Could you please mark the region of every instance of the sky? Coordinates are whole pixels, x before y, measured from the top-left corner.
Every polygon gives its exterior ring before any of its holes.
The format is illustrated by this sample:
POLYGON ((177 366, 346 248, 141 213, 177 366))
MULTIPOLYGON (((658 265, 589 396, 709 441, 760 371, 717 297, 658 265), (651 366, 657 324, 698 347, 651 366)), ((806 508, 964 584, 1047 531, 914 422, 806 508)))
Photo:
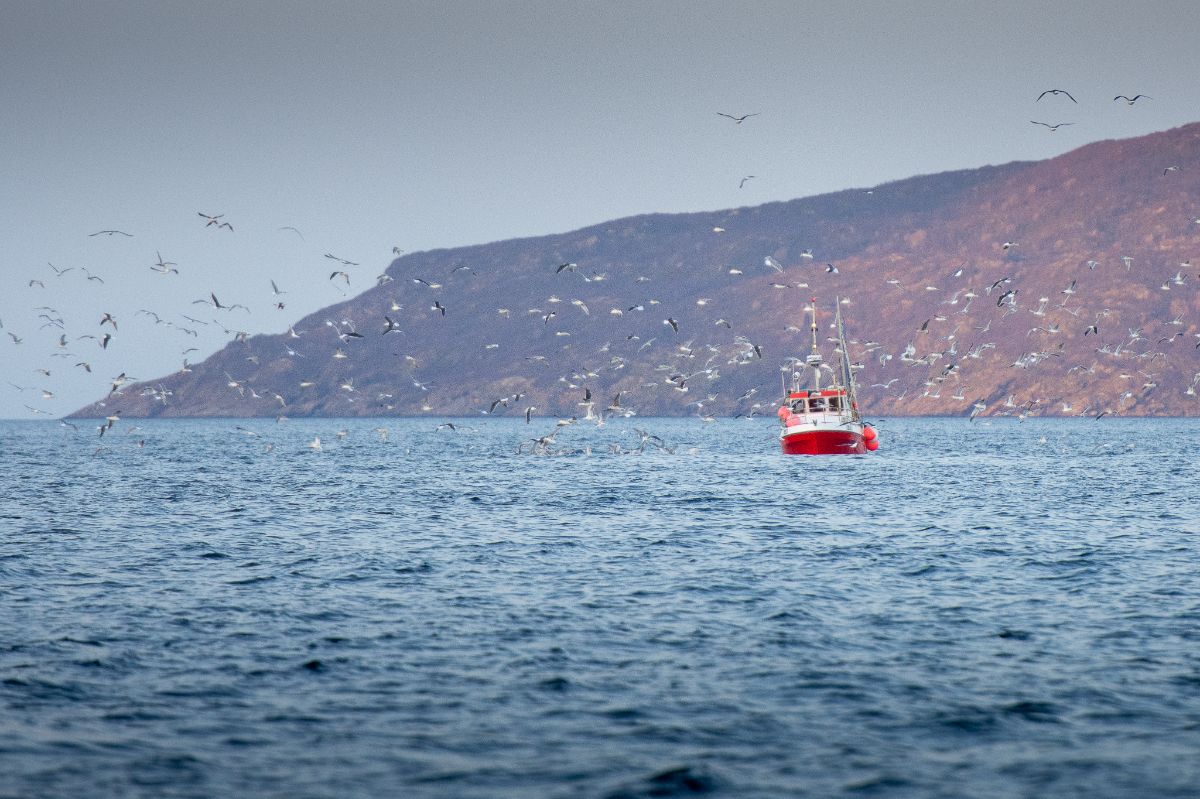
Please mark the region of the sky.
POLYGON ((372 287, 398 248, 410 252, 561 232, 640 213, 705 211, 785 200, 949 170, 1052 157, 1092 141, 1141 135, 1200 120, 1200 50, 1193 45, 1200 9, 1194 2, 858 2, 286 2, 0 2, 0 414, 0 418, 54 418, 102 397, 118 374, 149 380, 202 360, 232 338, 217 325, 185 322, 180 314, 211 321, 204 296, 249 306, 221 319, 248 333, 279 333, 304 315, 372 287), (350 286, 327 278, 338 265, 326 253, 353 262, 350 286), (195 336, 155 324, 146 310, 196 331, 195 336), (221 216, 234 230, 207 226, 200 213, 221 216), (1139 93, 1151 96, 1131 107, 1110 98, 1139 93), (161 258, 179 271, 160 275, 151 268, 161 258), (1073 123, 1054 132, 1030 122, 1073 123), (717 114, 757 114, 739 124, 717 114), (84 336, 113 335, 106 349, 84 336))

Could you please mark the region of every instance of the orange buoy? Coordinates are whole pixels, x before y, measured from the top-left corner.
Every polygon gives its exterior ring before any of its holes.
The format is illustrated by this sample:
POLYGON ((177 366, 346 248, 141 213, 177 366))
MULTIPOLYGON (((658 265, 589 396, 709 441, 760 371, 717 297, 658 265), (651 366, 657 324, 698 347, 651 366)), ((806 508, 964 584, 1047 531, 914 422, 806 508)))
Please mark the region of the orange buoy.
POLYGON ((874 429, 869 426, 864 427, 863 436, 866 441, 870 441, 876 439, 877 435, 874 429))
POLYGON ((865 447, 868 451, 876 451, 879 446, 879 442, 875 437, 870 439, 866 439, 864 443, 865 447))

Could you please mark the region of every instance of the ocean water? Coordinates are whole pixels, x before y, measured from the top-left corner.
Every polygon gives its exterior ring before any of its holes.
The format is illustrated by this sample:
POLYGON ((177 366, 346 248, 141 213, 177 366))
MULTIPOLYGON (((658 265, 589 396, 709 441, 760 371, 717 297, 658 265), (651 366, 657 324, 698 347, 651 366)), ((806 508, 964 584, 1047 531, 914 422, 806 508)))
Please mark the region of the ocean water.
POLYGON ((515 454, 519 444, 550 432, 552 420, 454 420, 458 430, 434 429, 440 420, 120 421, 102 438, 84 421, 76 432, 52 422, 0 422, 0 797, 888 797, 1194 797, 1200 794, 1200 491, 1196 470, 1197 420, 1097 420, 881 419, 881 450, 868 456, 813 458, 780 456, 773 420, 625 420, 560 431, 550 455, 515 454), (663 439, 639 453, 636 426, 663 439))

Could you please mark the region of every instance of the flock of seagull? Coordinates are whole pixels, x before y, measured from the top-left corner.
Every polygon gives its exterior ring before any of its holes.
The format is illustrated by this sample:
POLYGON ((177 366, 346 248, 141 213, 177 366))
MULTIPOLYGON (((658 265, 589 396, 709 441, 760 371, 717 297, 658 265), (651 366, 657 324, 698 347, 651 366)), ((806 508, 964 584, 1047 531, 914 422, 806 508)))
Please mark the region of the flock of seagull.
MULTIPOLYGON (((1123 102, 1129 106, 1133 106, 1140 100, 1149 100, 1154 99, 1144 94, 1136 94, 1131 97, 1120 93, 1113 98, 1113 102, 1123 102)), ((1070 92, 1062 89, 1047 89, 1040 93, 1036 101, 1040 101, 1048 95, 1053 96, 1063 96, 1072 102, 1078 104, 1078 102, 1070 92)), ((1053 123, 1031 120, 1031 124, 1042 126, 1053 132, 1063 127, 1076 124, 1072 122, 1061 122, 1053 123)))
MULTIPOLYGON (((636 415, 623 388, 606 401, 596 397, 592 388, 605 384, 601 374, 618 375, 649 350, 661 357, 655 380, 641 387, 695 397, 688 405, 702 422, 715 421, 716 385, 723 372, 753 365, 761 374, 765 346, 738 332, 727 318, 707 314, 712 298, 700 297, 686 315, 655 308, 663 302, 646 296, 597 311, 612 320, 660 311, 662 336, 628 334, 620 347, 607 342, 552 381, 561 389, 578 393, 577 413, 555 419, 552 431, 523 440, 518 453, 565 454, 591 450, 558 446, 557 437, 562 430, 580 422, 603 426, 608 419, 636 415), (701 342, 684 327, 700 319, 709 327, 727 330, 724 340, 701 342), (581 362, 600 360, 600 365, 584 366, 581 362)), ((1010 366, 1026 370, 1063 353, 1062 339, 1071 325, 1079 326, 1082 336, 1100 336, 1109 329, 1107 309, 1085 311, 1082 302, 1084 287, 1075 278, 1056 295, 1029 299, 1009 274, 985 279, 964 263, 952 271, 942 285, 927 285, 918 290, 942 297, 897 356, 902 365, 930 369, 921 397, 938 398, 943 388, 953 387, 955 400, 967 399, 969 367, 997 346, 985 340, 990 329, 1028 318, 1030 349, 1010 366), (975 302, 991 306, 991 318, 973 331, 975 342, 960 349, 962 326, 951 317, 967 315, 975 302)), ((325 356, 335 361, 348 360, 363 339, 403 335, 399 314, 405 306, 392 298, 374 328, 361 333, 354 321, 326 319, 317 330, 288 329, 283 355, 293 362, 320 356, 314 347, 332 348, 325 356), (305 353, 293 343, 305 336, 305 353)), ((208 320, 184 313, 175 321, 145 308, 137 311, 157 324, 195 338, 200 326, 215 325, 246 347, 245 362, 257 367, 266 356, 250 347, 252 337, 232 320, 251 311, 246 304, 221 301, 214 292, 191 301, 218 316, 208 320)), ((76 351, 88 341, 106 351, 119 332, 118 318, 106 310, 97 321, 94 331, 68 338, 65 316, 49 304, 37 307, 40 328, 56 333, 54 355, 91 374, 92 364, 76 351)), ((594 317, 589 298, 552 296, 525 311, 496 307, 498 318, 532 317, 557 339, 569 339, 578 329, 562 321, 568 312, 577 323, 594 317)), ((1142 394, 1157 388, 1152 370, 1166 348, 1183 335, 1183 317, 1170 320, 1176 334, 1159 339, 1155 349, 1139 352, 1137 345, 1148 337, 1140 327, 1095 349, 1098 354, 1116 359, 1131 355, 1142 361, 1142 394)), ((798 263, 785 265, 771 255, 762 256, 760 271, 775 278, 772 289, 808 289, 817 275, 839 275, 838 265, 819 261, 810 248, 799 255, 798 263)), ((298 381, 296 390, 268 387, 225 371, 226 387, 239 398, 273 404, 280 422, 299 402, 298 393, 317 385, 316 378, 298 381)), ((111 379, 107 398, 93 406, 105 417, 96 434, 105 437, 121 417, 121 400, 130 385, 139 381, 123 372, 111 379)), ((738 416, 752 417, 773 411, 771 381, 757 381, 732 400, 738 416)), ((564 261, 546 265, 568 294, 581 284, 600 284, 609 279, 606 273, 580 270, 578 262, 564 261)), ((525 390, 485 401, 478 413, 491 416, 516 409, 530 425, 539 413, 525 390)), ((450 281, 477 276, 472 266, 456 263, 442 279, 428 274, 407 276, 417 291, 439 292, 450 281)), ((990 406, 982 397, 972 405, 971 420, 984 411, 1023 417, 1038 410, 1038 401, 1008 397, 1003 404, 990 406)), ((856 371, 873 358, 882 369, 895 357, 882 342, 850 340, 856 371)), ((660 437, 635 427, 636 446, 609 445, 612 452, 676 451, 660 437)), ((327 251, 323 257, 335 263, 327 282, 349 288, 354 262, 327 251)), ((1076 411, 1065 403, 1059 412, 1100 417, 1119 411, 1139 390, 1131 387, 1113 407, 1088 406, 1076 411)), ((337 392, 353 405, 367 391, 350 377, 339 383, 337 392)), ((1160 287, 1166 292, 1192 279, 1191 262, 1185 262, 1160 287)), ((171 403, 174 391, 163 382, 141 389, 153 402, 171 403)), ((234 234, 234 226, 220 214, 198 213, 205 227, 234 234)), ((429 389, 417 376, 418 358, 403 355, 408 379, 420 393, 429 389)), ((395 393, 373 387, 371 400, 385 411, 396 408, 395 393)), ((63 279, 75 268, 51 266, 53 277, 29 279, 29 289, 46 289, 46 279, 63 279)), ((446 294, 428 296, 428 315, 447 318, 446 294)), ((178 266, 158 253, 150 270, 165 276, 179 274, 178 266)), ((802 358, 790 357, 779 362, 779 372, 786 375, 801 368, 802 358)), ((284 291, 270 279, 272 301, 276 310, 284 310, 284 291)), ((1074 104, 1077 99, 1064 89, 1046 89, 1036 99, 1061 96, 1074 104)), ((868 395, 875 389, 890 390, 899 377, 859 388, 868 395)), ((760 114, 717 114, 739 126, 760 114)), ((88 236, 131 237, 127 231, 105 228, 88 236)), ((191 373, 193 347, 186 350, 179 374, 191 373)), ((436 432, 458 433, 467 427, 449 422, 437 426, 436 432)), ((1137 94, 1113 98, 1131 106, 1150 97, 1137 94)), ((397 281, 386 271, 375 278, 376 289, 397 281)), ((1003 253, 1018 253, 1019 241, 997 243, 1003 253)), ((549 357, 531 353, 525 361, 550 366, 549 357)), ((897 277, 886 281, 891 290, 910 291, 897 277)), ((85 280, 103 283, 103 278, 79 267, 85 280)), ((22 345, 25 337, 6 329, 13 346, 22 345)), ((1032 122, 1054 131, 1071 123, 1032 122)), ((1186 392, 1193 396, 1200 381, 1198 371, 1186 392)), ((749 267, 730 267, 729 276, 744 275, 749 267)), ((305 238, 299 229, 286 225, 278 229, 305 238)), ((318 437, 307 448, 321 452, 323 445, 318 437)), ((26 404, 33 415, 49 415, 45 410, 26 404)), ((499 349, 499 341, 484 343, 484 351, 499 349)), ((1072 368, 1094 373, 1098 363, 1072 368)), ((38 390, 9 381, 18 392, 38 390)), ((789 324, 787 333, 804 334, 802 328, 789 324)), ((1121 261, 1128 272, 1134 260, 1128 255, 1121 261)), ((650 279, 639 275, 632 282, 639 287, 650 279)), ((56 396, 48 389, 40 389, 43 400, 56 396)), ((712 226, 709 235, 721 235, 726 229, 712 226)), ((1102 266, 1097 260, 1086 262, 1090 271, 1102 266)), ((739 183, 739 189, 756 176, 747 174, 739 183)), ((37 371, 49 378, 49 364, 37 371)), ((1163 177, 1180 166, 1165 167, 1163 177)), ((426 402, 421 411, 436 411, 426 402)))

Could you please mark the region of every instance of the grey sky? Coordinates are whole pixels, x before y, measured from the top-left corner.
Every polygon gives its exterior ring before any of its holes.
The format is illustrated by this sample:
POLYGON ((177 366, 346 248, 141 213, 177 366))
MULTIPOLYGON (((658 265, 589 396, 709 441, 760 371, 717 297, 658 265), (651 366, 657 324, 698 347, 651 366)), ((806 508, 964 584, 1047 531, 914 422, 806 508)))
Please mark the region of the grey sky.
POLYGON ((340 299, 325 251, 356 261, 351 294, 367 288, 390 261, 393 245, 411 251, 562 231, 635 213, 715 209, 791 198, 956 168, 1050 157, 1091 141, 1144 134, 1200 118, 1200 57, 1193 40, 1200 14, 1194 3, 889 3, 567 2, 458 3, 0 2, 0 366, 8 381, 36 391, 0 386, 0 416, 28 418, 27 404, 60 415, 98 397, 119 371, 147 379, 178 369, 186 347, 197 362, 229 339, 211 324, 198 337, 167 335, 136 310, 212 317, 190 302, 209 293, 252 307, 250 316, 223 318, 250 332, 280 332, 299 316, 340 299), (79 358, 57 357, 58 328, 39 329, 39 305, 61 312, 69 339, 97 331, 101 312, 113 312, 122 325, 108 351, 85 339, 66 348, 79 358), (197 211, 224 215, 236 232, 205 229, 197 211), (179 265, 180 275, 154 275, 156 252, 179 265), (287 291, 285 311, 272 308, 271 278, 287 291), (1130 108, 1110 98, 1140 92, 1155 98, 1130 108), (1067 88, 1080 102, 1036 96, 1046 88, 1067 88), (106 227, 127 230, 135 238, 87 236, 106 227), (1076 123, 1051 134, 1029 120, 1076 123), (760 113, 739 126, 715 114, 760 113), (104 277, 103 285, 83 279, 80 266, 104 277), (46 262, 76 270, 57 279, 46 262), (72 365, 90 361, 93 375, 72 365))

